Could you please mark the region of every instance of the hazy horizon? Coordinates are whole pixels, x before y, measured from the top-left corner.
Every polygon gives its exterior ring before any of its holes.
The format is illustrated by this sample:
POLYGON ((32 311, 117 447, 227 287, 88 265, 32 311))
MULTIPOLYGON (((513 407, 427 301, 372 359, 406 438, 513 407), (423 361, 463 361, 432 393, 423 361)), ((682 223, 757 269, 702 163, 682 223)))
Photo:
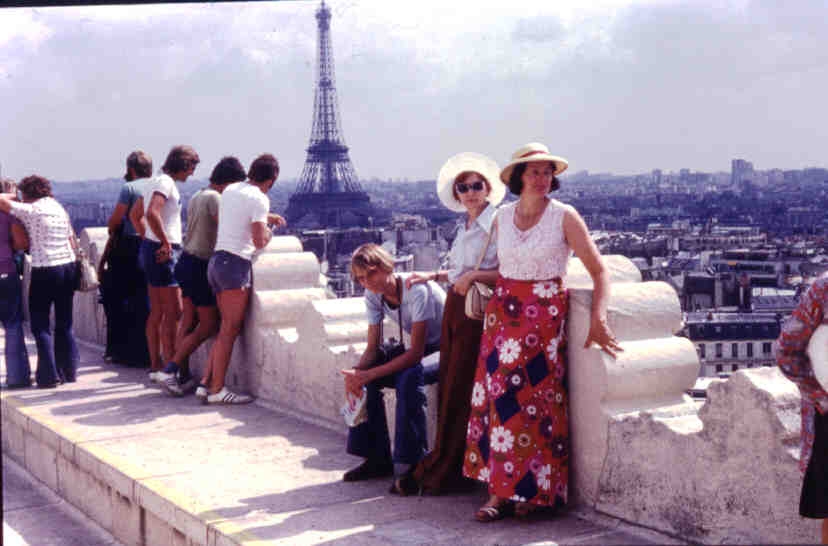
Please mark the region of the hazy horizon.
MULTIPOLYGON (((828 36, 823 32, 828 3, 813 1, 782 5, 770 1, 682 2, 659 0, 602 0, 583 7, 576 2, 495 3, 484 9, 473 1, 403 3, 374 0, 331 0, 331 27, 341 128, 359 179, 432 180, 447 157, 467 149, 487 154, 503 165, 517 146, 537 139, 570 161, 570 170, 630 175, 653 170, 727 172, 734 157, 752 161, 757 170, 824 167, 828 126, 820 114, 828 81, 828 36)), ((173 144, 193 144, 203 160, 194 176, 204 180, 221 155, 235 154, 246 164, 262 151, 277 154, 286 180, 300 177, 311 129, 315 80, 318 0, 311 1, 0 9, 0 124, 0 162, 5 176, 17 178, 36 172, 58 181, 107 179, 121 177, 126 154, 140 148, 152 154, 157 169, 173 144)))

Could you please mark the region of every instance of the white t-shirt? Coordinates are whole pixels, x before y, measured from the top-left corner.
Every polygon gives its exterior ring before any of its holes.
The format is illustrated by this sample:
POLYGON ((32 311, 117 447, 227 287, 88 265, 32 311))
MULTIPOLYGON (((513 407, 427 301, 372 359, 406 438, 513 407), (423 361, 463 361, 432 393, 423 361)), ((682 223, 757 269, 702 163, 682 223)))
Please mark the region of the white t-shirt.
POLYGON ((252 224, 258 222, 266 223, 270 204, 269 199, 256 185, 246 182, 241 182, 228 185, 223 192, 220 202, 217 240, 215 250, 222 250, 232 253, 248 260, 252 260, 252 256, 256 249, 253 243, 252 232, 252 224))
MULTIPOLYGON (((163 225, 167 238, 171 244, 181 244, 182 240, 181 207, 179 190, 171 177, 165 173, 145 181, 141 189, 144 205, 144 215, 147 213, 153 194, 158 193, 164 196, 166 200, 160 211, 163 225)), ((154 233, 148 223, 145 236, 148 240, 160 242, 160 238, 154 233)))

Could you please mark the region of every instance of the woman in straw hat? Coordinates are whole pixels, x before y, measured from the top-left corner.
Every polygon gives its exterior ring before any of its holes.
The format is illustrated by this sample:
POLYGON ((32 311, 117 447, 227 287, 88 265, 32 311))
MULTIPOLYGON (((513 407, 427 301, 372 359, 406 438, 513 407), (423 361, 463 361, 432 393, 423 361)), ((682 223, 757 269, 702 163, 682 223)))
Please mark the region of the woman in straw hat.
POLYGON ((505 187, 499 179, 499 166, 491 159, 478 153, 461 153, 450 158, 441 169, 437 181, 437 193, 443 204, 452 211, 467 213, 459 226, 449 254, 449 269, 426 273, 415 273, 406 280, 408 285, 434 280, 450 283, 443 316, 440 351, 438 423, 434 448, 418 465, 414 471, 412 480, 401 482, 401 493, 408 493, 419 488, 433 494, 458 486, 462 480, 462 466, 465 447, 466 428, 470 411, 470 399, 483 323, 465 316, 465 297, 472 283, 479 281, 493 286, 497 278, 497 243, 492 237, 496 208, 505 195, 505 187))
POLYGON ((474 515, 478 521, 487 522, 499 519, 513 511, 516 516, 526 516, 537 506, 553 507, 567 500, 569 443, 564 326, 569 302, 563 283, 571 250, 580 258, 594 282, 591 324, 585 346, 595 343, 611 356, 622 349, 607 325, 606 314, 609 284, 607 271, 581 217, 574 208, 547 196, 560 186, 556 176, 568 168, 567 160, 550 154, 544 144, 530 143, 518 149, 500 175, 512 193, 520 195, 519 201, 504 206, 498 211, 497 244, 500 267, 494 296, 487 306, 479 358, 471 396, 471 409, 463 471, 465 476, 488 483, 490 498, 474 515))

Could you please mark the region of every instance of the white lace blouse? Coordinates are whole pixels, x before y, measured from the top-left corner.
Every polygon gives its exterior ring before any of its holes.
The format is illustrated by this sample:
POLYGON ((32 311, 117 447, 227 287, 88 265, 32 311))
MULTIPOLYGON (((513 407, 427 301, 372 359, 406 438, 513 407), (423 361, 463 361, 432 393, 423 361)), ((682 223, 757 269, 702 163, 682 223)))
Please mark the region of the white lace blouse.
POLYGON ((565 238, 563 228, 563 220, 565 212, 574 208, 556 200, 551 199, 537 224, 525 231, 519 230, 515 225, 514 218, 517 205, 520 201, 501 206, 498 211, 497 251, 500 264, 499 272, 502 277, 520 280, 544 280, 558 277, 563 278, 566 274, 571 250, 565 238))

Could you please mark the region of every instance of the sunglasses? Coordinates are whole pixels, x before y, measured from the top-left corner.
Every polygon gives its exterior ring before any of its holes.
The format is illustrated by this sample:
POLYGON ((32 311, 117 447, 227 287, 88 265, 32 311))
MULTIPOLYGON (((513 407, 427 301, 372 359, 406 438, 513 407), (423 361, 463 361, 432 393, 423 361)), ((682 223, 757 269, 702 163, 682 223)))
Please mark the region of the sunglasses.
POLYGON ((478 192, 483 191, 485 187, 484 182, 480 181, 476 181, 470 184, 464 183, 457 183, 455 188, 458 193, 465 194, 470 190, 478 192))

